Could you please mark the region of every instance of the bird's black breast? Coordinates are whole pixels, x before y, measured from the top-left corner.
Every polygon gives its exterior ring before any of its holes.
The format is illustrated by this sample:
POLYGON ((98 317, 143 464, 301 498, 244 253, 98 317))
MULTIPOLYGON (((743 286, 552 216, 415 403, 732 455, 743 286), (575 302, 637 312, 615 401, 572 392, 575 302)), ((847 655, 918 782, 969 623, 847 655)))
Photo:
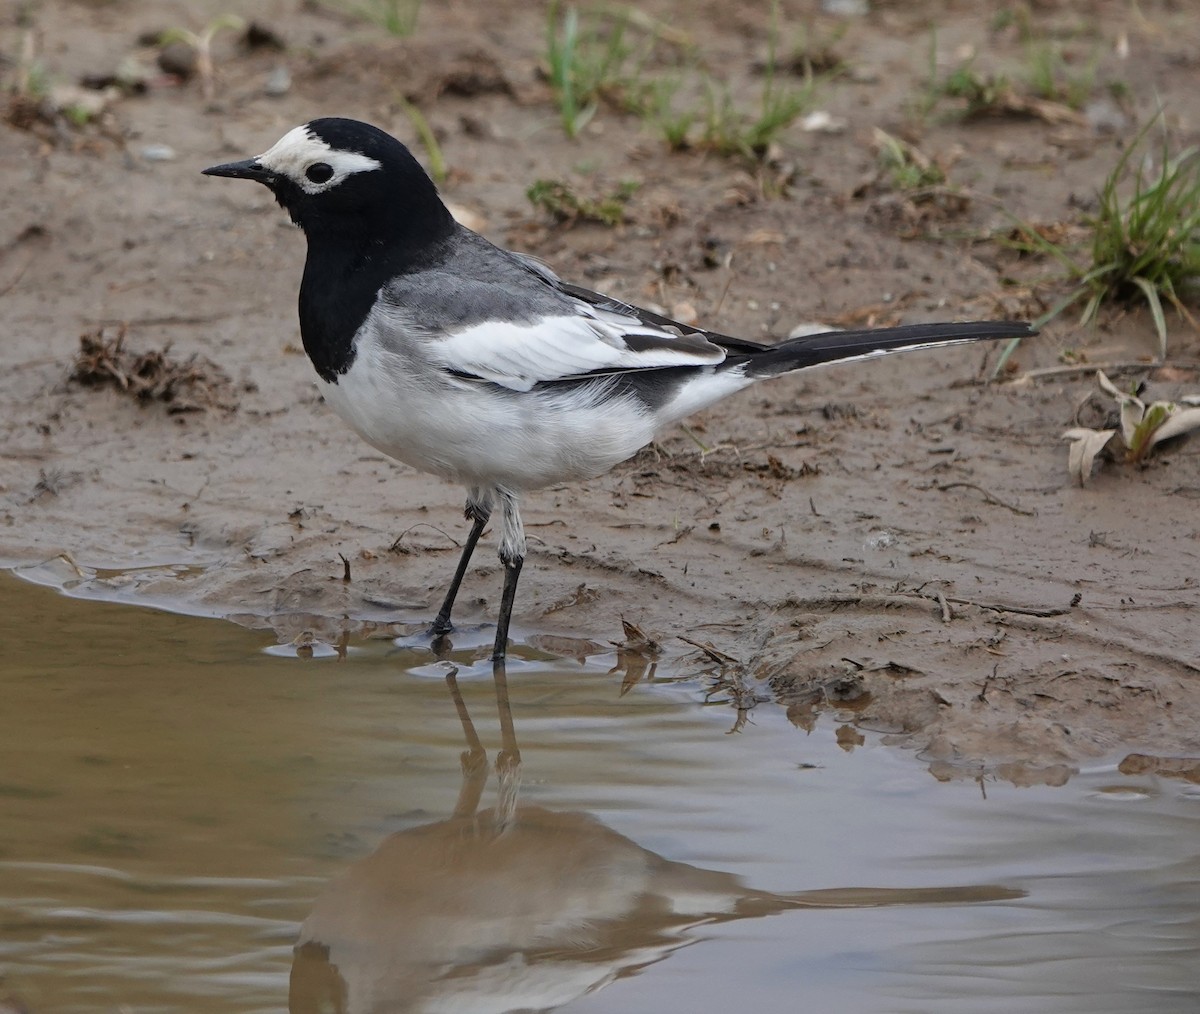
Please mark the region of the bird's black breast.
POLYGON ((306 208, 300 218, 308 240, 308 253, 299 296, 299 317, 304 347, 320 378, 333 384, 351 368, 356 356, 354 338, 376 304, 380 292, 389 282, 444 259, 453 221, 435 194, 418 208, 377 200, 354 213, 322 213, 320 209, 306 208))
POLYGON ((327 382, 334 383, 351 368, 356 356, 354 338, 378 301, 380 291, 390 281, 412 267, 413 259, 409 252, 381 239, 342 244, 328 242, 310 235, 308 256, 300 289, 299 316, 304 348, 319 376, 327 382))
POLYGON ((334 383, 349 370, 355 359, 354 337, 370 312, 378 287, 369 290, 370 282, 352 276, 335 286, 322 279, 325 272, 311 270, 306 267, 299 298, 299 316, 303 346, 318 375, 327 382, 334 383))

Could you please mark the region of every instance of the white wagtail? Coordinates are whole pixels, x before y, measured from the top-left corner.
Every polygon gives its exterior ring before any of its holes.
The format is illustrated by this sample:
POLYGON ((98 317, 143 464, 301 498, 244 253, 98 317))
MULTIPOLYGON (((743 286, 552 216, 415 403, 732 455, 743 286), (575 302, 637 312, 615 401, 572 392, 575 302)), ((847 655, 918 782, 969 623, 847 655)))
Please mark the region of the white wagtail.
POLYGON ((807 367, 930 346, 1029 335, 1029 324, 1011 321, 925 324, 818 334, 765 345, 696 328, 564 281, 535 259, 499 248, 454 220, 427 174, 403 144, 373 125, 342 118, 321 118, 289 131, 262 156, 203 169, 204 174, 255 180, 265 185, 307 237, 308 253, 299 294, 301 336, 326 401, 365 440, 392 458, 467 486, 466 518, 473 523, 445 600, 432 626, 436 638, 451 631, 451 608, 474 548, 495 506, 501 511, 499 551, 505 574, 492 660, 503 662, 516 587, 527 547, 518 502, 525 491, 598 476, 643 448, 661 429, 757 381, 807 367))

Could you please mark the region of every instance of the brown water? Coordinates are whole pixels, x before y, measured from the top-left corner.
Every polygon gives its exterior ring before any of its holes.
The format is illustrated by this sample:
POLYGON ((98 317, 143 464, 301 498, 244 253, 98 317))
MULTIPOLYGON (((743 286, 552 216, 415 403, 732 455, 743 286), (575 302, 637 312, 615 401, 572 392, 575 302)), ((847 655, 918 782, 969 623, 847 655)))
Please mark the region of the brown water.
POLYGON ((490 1011, 556 1009, 575 1011, 1116 1012, 1200 1011, 1200 787, 1096 766, 1058 788, 936 783, 913 756, 867 741, 846 753, 829 719, 806 735, 768 704, 735 736, 728 709, 706 707, 697 681, 640 683, 624 696, 610 655, 578 662, 513 662, 508 678, 514 741, 505 742, 489 671, 467 667, 448 685, 445 667, 383 641, 354 644, 346 658, 298 659, 268 652, 274 639, 224 622, 78 600, 0 574, 0 1012, 490 1011))

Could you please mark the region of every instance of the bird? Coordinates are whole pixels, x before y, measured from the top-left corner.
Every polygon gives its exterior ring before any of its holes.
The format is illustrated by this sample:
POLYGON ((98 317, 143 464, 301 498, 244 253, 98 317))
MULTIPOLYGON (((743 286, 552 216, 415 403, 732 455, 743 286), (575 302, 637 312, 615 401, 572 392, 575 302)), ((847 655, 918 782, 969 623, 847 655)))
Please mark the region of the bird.
POLYGON ((342 117, 321 117, 291 129, 259 156, 207 167, 207 176, 252 180, 265 185, 308 241, 297 306, 302 340, 326 403, 367 442, 391 458, 467 487, 465 517, 471 524, 450 587, 429 631, 436 641, 452 632, 451 611, 474 550, 495 510, 499 512, 498 552, 504 575, 492 656, 495 666, 504 665, 517 586, 527 549, 519 502, 531 490, 598 477, 651 442, 662 429, 729 395, 769 378, 822 365, 935 346, 1026 336, 1034 333, 1029 323, 1011 320, 913 324, 873 329, 833 331, 764 344, 697 327, 564 280, 537 258, 500 247, 455 220, 431 179, 405 144, 375 125, 342 117))

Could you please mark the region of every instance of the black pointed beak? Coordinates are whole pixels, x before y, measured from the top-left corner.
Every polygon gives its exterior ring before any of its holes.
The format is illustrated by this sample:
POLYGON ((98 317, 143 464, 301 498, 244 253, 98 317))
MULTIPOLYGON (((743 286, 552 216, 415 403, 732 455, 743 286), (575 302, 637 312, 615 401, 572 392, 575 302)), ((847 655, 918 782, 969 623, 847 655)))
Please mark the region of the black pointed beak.
POLYGON ((254 158, 245 160, 212 166, 201 170, 204 175, 250 179, 266 184, 273 178, 273 174, 254 158))

